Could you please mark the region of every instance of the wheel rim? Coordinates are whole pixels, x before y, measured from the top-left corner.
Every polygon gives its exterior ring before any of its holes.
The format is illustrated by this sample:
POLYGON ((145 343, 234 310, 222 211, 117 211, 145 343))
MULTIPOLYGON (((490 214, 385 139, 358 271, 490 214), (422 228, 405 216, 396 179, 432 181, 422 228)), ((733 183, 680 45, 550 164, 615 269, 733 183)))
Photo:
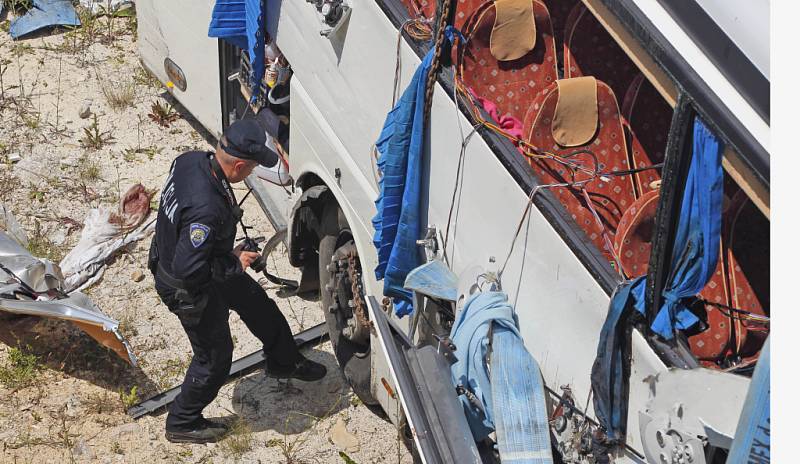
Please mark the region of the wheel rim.
POLYGON ((336 323, 335 328, 343 338, 358 348, 354 354, 359 357, 369 356, 370 336, 370 329, 371 325, 364 297, 361 269, 356 246, 349 231, 342 231, 337 240, 337 245, 327 269, 331 277, 328 284, 324 290, 330 293, 332 304, 326 309, 334 316, 336 323))

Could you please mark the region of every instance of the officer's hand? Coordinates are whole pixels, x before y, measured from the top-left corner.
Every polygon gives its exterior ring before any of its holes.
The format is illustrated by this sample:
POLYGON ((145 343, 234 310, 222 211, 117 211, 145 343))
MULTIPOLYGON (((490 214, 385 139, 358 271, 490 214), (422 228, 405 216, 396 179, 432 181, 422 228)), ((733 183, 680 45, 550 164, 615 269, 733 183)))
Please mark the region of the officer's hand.
POLYGON ((233 250, 234 255, 236 255, 239 259, 243 270, 246 270, 254 261, 260 257, 260 253, 256 252, 244 251, 238 246, 233 250))

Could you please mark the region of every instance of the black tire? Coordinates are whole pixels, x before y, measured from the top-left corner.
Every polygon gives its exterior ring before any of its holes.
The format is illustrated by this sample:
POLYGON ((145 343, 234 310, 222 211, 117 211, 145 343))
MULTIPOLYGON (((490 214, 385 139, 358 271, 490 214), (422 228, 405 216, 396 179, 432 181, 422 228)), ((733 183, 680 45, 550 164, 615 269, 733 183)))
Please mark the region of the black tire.
POLYGON ((343 247, 354 247, 352 236, 346 223, 340 219, 339 206, 329 206, 324 215, 321 226, 323 233, 318 247, 320 286, 320 304, 326 320, 333 349, 341 370, 353 390, 362 402, 369 407, 379 404, 371 392, 371 357, 370 344, 362 345, 354 343, 342 334, 343 324, 336 314, 332 313, 329 309, 334 303, 333 291, 325 290, 334 280, 334 275, 328 268, 336 252, 343 247))

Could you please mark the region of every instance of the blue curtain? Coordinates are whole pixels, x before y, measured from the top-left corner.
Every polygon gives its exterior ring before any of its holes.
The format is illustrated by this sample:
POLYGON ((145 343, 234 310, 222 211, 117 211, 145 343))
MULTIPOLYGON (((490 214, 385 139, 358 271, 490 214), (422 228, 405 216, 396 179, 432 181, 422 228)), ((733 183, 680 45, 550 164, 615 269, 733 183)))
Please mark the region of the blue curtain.
MULTIPOLYGON (((697 116, 694 123, 692 159, 682 199, 680 217, 671 259, 670 273, 663 293, 663 303, 651 327, 654 332, 667 339, 673 338, 675 329, 686 329, 698 322, 698 318, 688 310, 684 302, 686 298, 694 296, 702 290, 715 271, 719 253, 723 179, 721 161, 723 145, 697 116)), ((630 349, 629 318, 634 310, 644 315, 646 277, 642 276, 620 285, 612 297, 606 320, 601 331, 596 358, 592 366, 591 381, 594 392, 594 407, 597 418, 612 442, 624 442, 628 404, 628 380, 626 354, 630 349)))
POLYGON ((685 305, 685 299, 696 295, 705 287, 715 271, 719 254, 723 189, 723 175, 721 159, 724 146, 698 116, 694 122, 693 143, 693 156, 683 197, 680 218, 671 258, 671 272, 662 295, 664 301, 651 327, 653 331, 667 339, 673 338, 674 329, 687 329, 700 321, 685 305))
POLYGON ((260 83, 263 78, 265 70, 264 56, 265 40, 264 0, 217 0, 213 9, 208 32, 209 37, 221 38, 238 47, 248 51, 252 72, 249 78, 249 85, 254 100, 260 92, 260 83))
MULTIPOLYGON (((412 312, 411 293, 403 287, 407 274, 421 263, 416 240, 420 238, 421 222, 420 218, 422 155, 425 128, 424 109, 426 78, 432 63, 434 51, 433 47, 425 56, 396 106, 389 112, 376 144, 379 153, 378 166, 384 175, 379 182, 380 194, 375 202, 377 213, 372 220, 374 231, 373 241, 378 253, 378 263, 374 271, 378 280, 384 279, 384 295, 393 297, 396 315, 402 316, 412 312)), ((451 40, 454 29, 447 27, 447 39, 451 40)))

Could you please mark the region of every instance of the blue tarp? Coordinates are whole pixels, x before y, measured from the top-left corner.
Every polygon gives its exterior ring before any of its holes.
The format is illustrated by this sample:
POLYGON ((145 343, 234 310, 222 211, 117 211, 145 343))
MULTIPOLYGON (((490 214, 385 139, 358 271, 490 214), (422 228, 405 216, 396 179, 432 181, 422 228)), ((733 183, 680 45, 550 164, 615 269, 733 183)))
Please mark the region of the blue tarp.
POLYGON ((257 97, 260 91, 260 83, 263 78, 265 70, 265 21, 264 2, 260 0, 217 0, 213 9, 208 32, 209 37, 221 38, 238 47, 248 51, 252 72, 248 79, 253 98, 257 97))
POLYGON ((80 26, 81 22, 70 0, 34 0, 31 9, 23 15, 12 20, 10 25, 9 32, 12 38, 16 39, 46 27, 59 26, 80 26))
MULTIPOLYGON (((723 145, 698 116, 694 122, 692 159, 682 199, 680 218, 673 247, 669 277, 665 286, 662 305, 651 327, 654 332, 667 339, 673 338, 675 330, 687 329, 699 321, 686 307, 685 300, 698 294, 710 279, 717 265, 721 226, 723 177, 721 163, 723 145)), ((594 391, 594 406, 597 417, 611 441, 624 441, 627 421, 627 365, 625 354, 630 348, 628 317, 633 309, 644 315, 645 276, 621 284, 612 298, 606 320, 601 332, 596 358, 592 368, 591 380, 594 391)))
POLYGON ((426 78, 433 59, 433 47, 424 58, 398 103, 388 114, 376 144, 377 149, 380 155, 377 164, 383 175, 379 183, 380 192, 376 202, 377 213, 372 221, 375 232, 373 239, 378 255, 378 263, 375 269, 376 280, 384 279, 384 295, 394 298, 395 312, 400 316, 412 313, 411 292, 403 287, 407 274, 420 264, 419 252, 416 241, 420 236, 421 169, 424 138, 424 106, 426 78))

